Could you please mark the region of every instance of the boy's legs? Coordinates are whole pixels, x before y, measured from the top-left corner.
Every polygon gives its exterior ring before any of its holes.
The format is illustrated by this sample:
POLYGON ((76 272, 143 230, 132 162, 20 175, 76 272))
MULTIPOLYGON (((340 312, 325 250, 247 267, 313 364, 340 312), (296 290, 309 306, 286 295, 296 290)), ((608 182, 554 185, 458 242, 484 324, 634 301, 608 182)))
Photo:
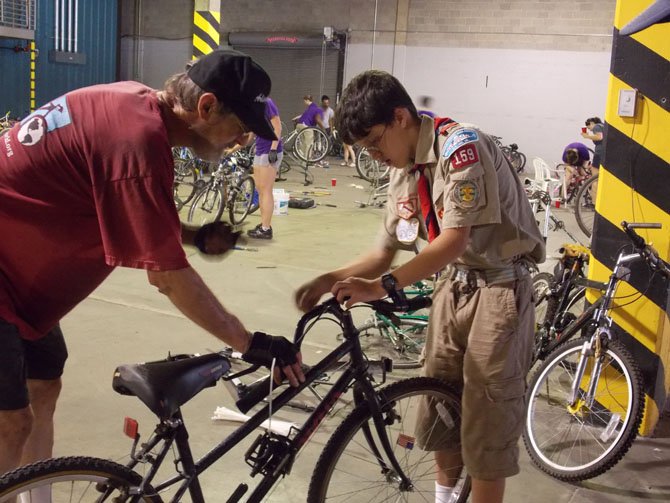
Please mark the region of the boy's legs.
POLYGON ((0 320, 0 395, 0 474, 20 465, 51 457, 53 444, 53 416, 61 384, 60 380, 67 352, 60 328, 56 327, 45 337, 37 341, 28 341, 21 339, 17 328, 13 325, 0 320))

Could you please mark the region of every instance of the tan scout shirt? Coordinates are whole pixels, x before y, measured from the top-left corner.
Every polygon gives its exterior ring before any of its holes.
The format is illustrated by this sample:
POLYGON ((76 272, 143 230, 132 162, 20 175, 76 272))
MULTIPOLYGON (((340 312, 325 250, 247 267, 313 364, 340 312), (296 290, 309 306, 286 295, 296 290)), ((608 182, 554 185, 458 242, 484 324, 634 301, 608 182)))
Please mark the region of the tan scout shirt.
MULTIPOLYGON (((440 135, 436 140, 433 118, 423 117, 414 162, 426 165, 424 172, 432 182, 433 206, 442 229, 471 226, 470 241, 465 252, 456 262, 471 268, 482 269, 506 268, 518 257, 524 256, 538 263, 545 260, 545 245, 520 180, 500 151, 488 136, 477 129, 460 125, 450 128, 446 136, 440 135)), ((426 238, 427 234, 421 213, 417 190, 418 175, 410 172, 412 165, 401 169, 392 169, 386 209, 378 241, 380 246, 393 249, 413 249, 414 228, 418 226, 418 237, 426 238)))

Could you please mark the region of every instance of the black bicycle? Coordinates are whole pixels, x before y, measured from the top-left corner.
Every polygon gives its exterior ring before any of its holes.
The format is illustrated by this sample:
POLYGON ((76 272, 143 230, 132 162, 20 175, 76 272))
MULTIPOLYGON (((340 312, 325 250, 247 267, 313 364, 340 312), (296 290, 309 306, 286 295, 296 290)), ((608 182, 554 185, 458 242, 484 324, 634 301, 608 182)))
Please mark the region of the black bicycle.
MULTIPOLYGON (((229 361, 221 352, 199 356, 176 356, 150 363, 123 365, 116 369, 112 386, 117 392, 138 397, 160 420, 149 439, 140 444, 136 431, 129 461, 125 466, 109 460, 87 457, 69 457, 46 460, 7 473, 0 480, 0 503, 21 495, 46 494, 50 502, 161 502, 163 491, 174 490, 170 501, 177 502, 188 492, 191 501, 198 503, 205 501, 198 477, 329 369, 339 369, 338 378, 305 422, 285 435, 274 433, 271 428, 256 437, 244 456, 252 476, 260 475, 260 479, 245 501, 260 502, 280 478, 289 474, 299 452, 342 395, 350 391, 355 406, 330 437, 316 464, 306 498, 307 502, 339 501, 435 501, 435 471, 434 454, 420 447, 425 440, 459 449, 457 438, 460 427, 460 399, 448 384, 433 378, 415 377, 380 388, 372 370, 382 368, 382 383, 386 372, 392 369, 392 361, 371 362, 364 356, 350 311, 342 308, 335 299, 330 299, 303 316, 297 325, 294 341, 299 346, 317 319, 330 319, 340 324, 344 335, 342 343, 306 372, 306 381, 296 388, 289 387, 276 395, 247 421, 196 462, 193 458, 181 407, 203 389, 215 385, 219 380, 230 381, 257 367, 231 374, 229 361), (174 449, 176 474, 164 481, 156 481, 158 470, 174 449), (435 419, 431 422, 418 414, 420 402, 427 411, 433 410, 435 419), (418 421, 422 422, 423 437, 417 437, 415 431, 418 421)), ((425 297, 407 300, 403 297, 395 302, 379 301, 369 303, 374 309, 390 314, 425 308, 431 302, 425 297)), ((245 395, 237 401, 238 408, 245 413, 269 395, 271 381, 269 376, 248 387, 245 395)), ((453 501, 465 502, 470 490, 470 481, 462 466, 449 468, 457 495, 453 501)), ((227 495, 216 494, 215 501, 240 502, 250 488, 248 482, 236 480, 227 495)))

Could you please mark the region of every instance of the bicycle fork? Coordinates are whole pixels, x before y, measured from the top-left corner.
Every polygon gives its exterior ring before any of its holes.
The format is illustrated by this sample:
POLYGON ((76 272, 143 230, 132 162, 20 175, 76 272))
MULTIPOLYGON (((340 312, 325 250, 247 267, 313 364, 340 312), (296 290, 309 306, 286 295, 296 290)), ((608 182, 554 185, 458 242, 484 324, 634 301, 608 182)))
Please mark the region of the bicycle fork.
POLYGON ((601 340, 601 329, 595 331, 594 337, 588 341, 585 341, 580 352, 580 356, 568 400, 568 407, 572 413, 576 413, 580 404, 579 398, 580 384, 586 370, 587 361, 590 356, 594 356, 594 364, 591 373, 588 387, 582 401, 589 408, 593 406, 602 368, 602 360, 603 350, 601 340), (595 344, 595 348, 591 347, 595 344))

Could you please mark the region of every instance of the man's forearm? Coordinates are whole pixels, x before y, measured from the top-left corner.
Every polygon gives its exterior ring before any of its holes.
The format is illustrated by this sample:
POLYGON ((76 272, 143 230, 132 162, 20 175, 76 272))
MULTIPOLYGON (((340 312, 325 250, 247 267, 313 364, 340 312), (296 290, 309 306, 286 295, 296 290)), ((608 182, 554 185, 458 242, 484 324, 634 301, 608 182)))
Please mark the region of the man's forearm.
POLYGON ((389 269, 395 255, 395 250, 383 249, 375 249, 357 259, 353 262, 339 269, 327 273, 333 280, 333 282, 343 280, 352 276, 371 279, 381 275, 389 269))
POLYGON ((150 283, 158 288, 161 293, 165 294, 176 307, 186 316, 195 323, 238 351, 245 352, 249 343, 249 334, 238 319, 224 308, 194 269, 190 267, 180 270, 148 273, 150 283))

